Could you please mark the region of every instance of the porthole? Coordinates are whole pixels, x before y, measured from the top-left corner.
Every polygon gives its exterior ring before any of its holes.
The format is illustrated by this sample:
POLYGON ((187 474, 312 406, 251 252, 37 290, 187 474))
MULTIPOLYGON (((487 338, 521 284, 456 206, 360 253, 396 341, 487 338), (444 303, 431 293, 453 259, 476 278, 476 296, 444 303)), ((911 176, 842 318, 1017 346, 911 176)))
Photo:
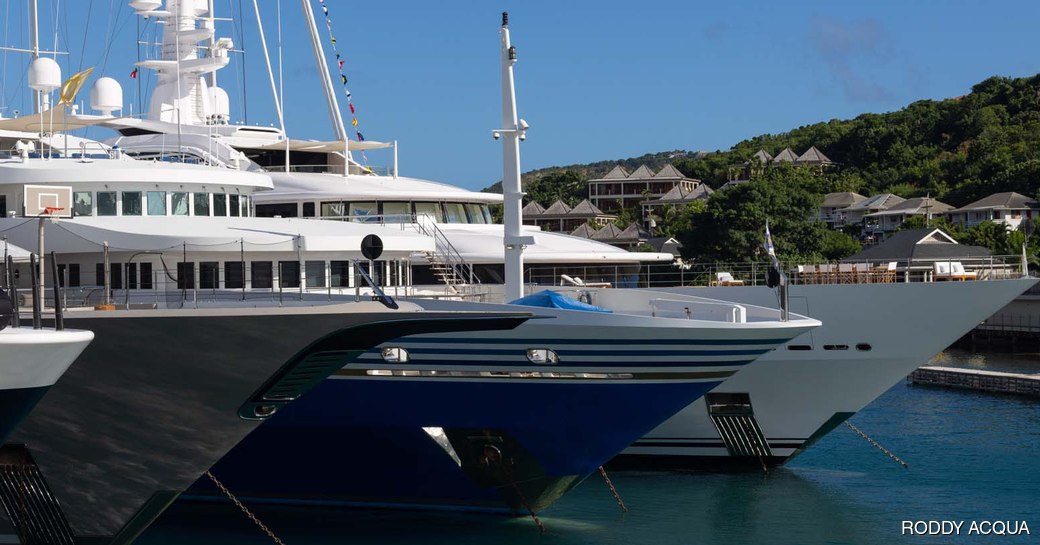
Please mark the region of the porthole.
POLYGON ((386 347, 381 349, 381 356, 383 360, 388 363, 404 363, 409 361, 410 359, 408 351, 404 348, 398 347, 386 347))
POLYGON ((787 349, 793 351, 807 351, 812 350, 812 345, 787 345, 787 349))
POLYGON ((840 344, 838 345, 824 345, 824 350, 848 350, 848 345, 840 344))
POLYGON ((862 351, 868 351, 872 350, 872 346, 870 344, 866 343, 860 343, 856 345, 856 349, 862 351))
POLYGON ((550 349, 538 348, 532 348, 527 350, 526 355, 528 360, 534 364, 543 365, 555 365, 560 361, 556 352, 550 349))
POLYGON ((254 407, 254 415, 259 418, 264 418, 268 417, 272 415, 277 411, 277 407, 273 405, 259 405, 254 407))

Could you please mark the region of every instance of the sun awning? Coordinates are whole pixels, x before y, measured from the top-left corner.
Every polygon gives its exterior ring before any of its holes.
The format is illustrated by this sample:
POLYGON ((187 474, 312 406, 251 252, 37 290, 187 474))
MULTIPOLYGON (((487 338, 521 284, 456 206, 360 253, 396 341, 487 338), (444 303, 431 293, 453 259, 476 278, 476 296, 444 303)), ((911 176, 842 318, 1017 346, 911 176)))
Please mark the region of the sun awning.
MULTIPOLYGON (((289 151, 328 153, 344 151, 344 141, 322 141, 300 140, 289 139, 289 151)), ((389 148, 393 146, 391 143, 372 141, 348 141, 349 150, 354 151, 360 151, 389 148)), ((249 146, 249 149, 270 150, 283 150, 287 147, 284 141, 260 145, 249 146)))
POLYGON ((61 132, 74 130, 106 122, 115 118, 108 116, 100 116, 67 114, 67 110, 63 108, 55 108, 40 113, 5 119, 0 119, 0 130, 4 130, 24 132, 40 132, 41 128, 45 132, 61 132))

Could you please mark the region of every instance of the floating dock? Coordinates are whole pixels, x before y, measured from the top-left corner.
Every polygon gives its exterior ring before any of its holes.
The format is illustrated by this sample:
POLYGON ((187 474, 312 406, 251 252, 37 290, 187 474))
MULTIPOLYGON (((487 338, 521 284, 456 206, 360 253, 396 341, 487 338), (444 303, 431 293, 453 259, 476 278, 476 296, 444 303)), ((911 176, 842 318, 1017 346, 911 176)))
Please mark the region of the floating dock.
POLYGON ((919 368, 910 374, 907 379, 913 385, 939 386, 997 393, 1028 396, 1040 398, 1040 375, 1011 373, 936 366, 926 366, 919 368))

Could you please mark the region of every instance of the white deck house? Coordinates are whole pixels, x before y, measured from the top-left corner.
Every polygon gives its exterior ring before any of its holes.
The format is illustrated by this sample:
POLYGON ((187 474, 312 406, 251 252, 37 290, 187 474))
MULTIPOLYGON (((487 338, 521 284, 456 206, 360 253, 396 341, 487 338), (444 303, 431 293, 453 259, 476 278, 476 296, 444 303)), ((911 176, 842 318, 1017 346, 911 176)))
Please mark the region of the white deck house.
POLYGON ((988 220, 1006 225, 1016 230, 1024 219, 1033 219, 1040 207, 1040 203, 1024 195, 1014 192, 1005 192, 991 195, 960 208, 948 211, 945 215, 949 218, 951 222, 960 224, 967 229, 988 220))

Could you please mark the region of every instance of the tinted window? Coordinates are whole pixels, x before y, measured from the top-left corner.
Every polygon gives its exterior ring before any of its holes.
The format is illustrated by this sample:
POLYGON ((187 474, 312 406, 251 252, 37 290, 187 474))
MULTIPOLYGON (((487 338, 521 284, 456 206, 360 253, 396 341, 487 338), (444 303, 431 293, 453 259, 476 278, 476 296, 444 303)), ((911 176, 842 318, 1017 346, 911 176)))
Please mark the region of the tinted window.
POLYGON ((305 265, 306 267, 306 287, 325 287, 325 261, 307 261, 305 265))
POLYGON ((140 285, 141 289, 152 289, 153 283, 152 263, 148 262, 142 262, 140 265, 140 285))
POLYGON ((141 192, 122 192, 122 215, 127 216, 138 216, 142 215, 142 196, 141 192))
POLYGON ((231 216, 239 216, 241 212, 240 196, 236 194, 229 195, 229 210, 231 216))
POLYGON ((294 203, 279 203, 275 204, 256 204, 256 217, 274 217, 278 216, 284 218, 297 217, 297 205, 294 203))
POLYGON ((209 193, 194 193, 194 216, 210 216, 210 208, 209 193))
POLYGON ((91 192, 73 192, 73 211, 75 216, 91 216, 93 213, 92 208, 93 200, 93 196, 91 192))
POLYGON ((239 261, 232 262, 224 262, 225 274, 225 287, 231 289, 242 289, 244 280, 243 267, 243 263, 239 261))
POLYGON ((174 192, 171 196, 171 209, 172 215, 178 215, 185 216, 189 215, 189 194, 182 192, 174 192))
POLYGON ((253 289, 268 289, 273 287, 273 268, 271 261, 255 261, 250 264, 251 272, 250 270, 251 285, 253 289))
POLYGON ((117 196, 116 192, 97 192, 97 211, 99 216, 113 216, 117 215, 117 196))
POLYGON ((315 217, 315 202, 305 202, 302 204, 303 212, 303 217, 315 217))
POLYGON ((148 191, 147 196, 148 216, 166 216, 166 192, 154 191, 148 191))
POLYGON ((213 216, 227 216, 227 195, 220 193, 213 193, 213 216))
POLYGON ((281 261, 279 264, 279 285, 284 288, 298 288, 300 285, 300 263, 297 261, 281 261))
POLYGON ((330 261, 331 285, 334 287, 351 287, 351 282, 350 261, 330 261))

